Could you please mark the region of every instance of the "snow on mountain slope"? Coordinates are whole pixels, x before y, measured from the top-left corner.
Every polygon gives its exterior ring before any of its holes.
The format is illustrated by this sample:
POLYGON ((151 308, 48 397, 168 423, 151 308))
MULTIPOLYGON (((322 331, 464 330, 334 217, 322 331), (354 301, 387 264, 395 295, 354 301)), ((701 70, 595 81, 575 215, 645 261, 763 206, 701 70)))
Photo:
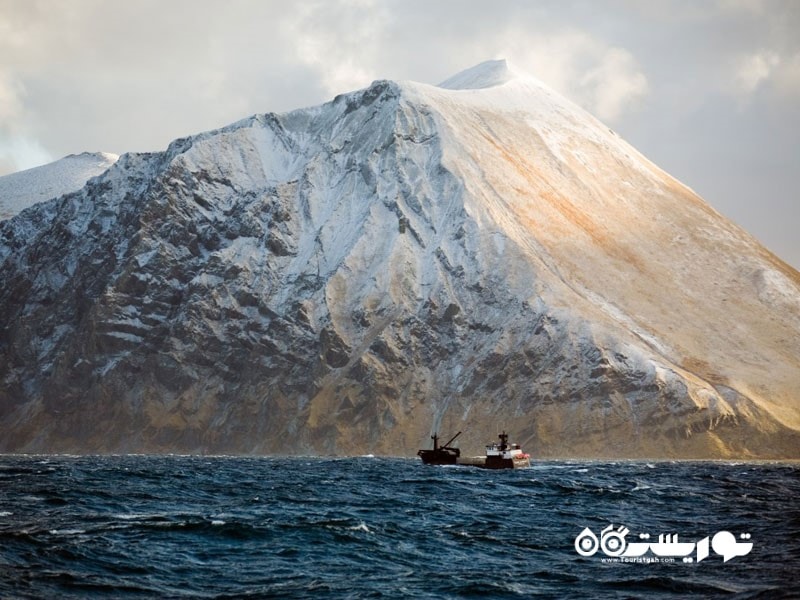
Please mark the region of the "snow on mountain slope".
POLYGON ((488 88, 502 85, 512 80, 525 77, 533 81, 533 78, 515 69, 504 59, 487 61, 467 69, 438 84, 439 88, 454 90, 464 90, 488 88))
POLYGON ((281 114, 256 115, 222 129, 175 141, 163 154, 128 154, 79 192, 39 205, 0 226, 0 450, 51 451, 293 452, 413 454, 434 429, 468 431, 467 453, 505 428, 541 456, 797 457, 800 427, 800 277, 592 117, 536 80, 492 60, 435 86, 382 81, 318 107, 281 114))
POLYGON ((0 220, 12 217, 31 205, 79 190, 91 178, 103 173, 118 159, 117 155, 106 153, 84 153, 77 155, 71 155, 49 164, 0 177, 0 220))
POLYGON ((756 240, 715 212, 694 193, 649 162, 605 126, 534 79, 510 70, 501 77, 502 65, 487 62, 491 79, 502 82, 491 89, 458 97, 418 85, 420 98, 435 109, 451 138, 443 163, 464 181, 476 184, 471 194, 480 197, 471 210, 489 217, 531 255, 543 260, 564 283, 598 310, 633 332, 651 348, 688 373, 743 392, 788 426, 800 427, 800 362, 783 358, 800 355, 800 338, 786 335, 786 329, 800 331, 799 274, 763 248, 756 240))

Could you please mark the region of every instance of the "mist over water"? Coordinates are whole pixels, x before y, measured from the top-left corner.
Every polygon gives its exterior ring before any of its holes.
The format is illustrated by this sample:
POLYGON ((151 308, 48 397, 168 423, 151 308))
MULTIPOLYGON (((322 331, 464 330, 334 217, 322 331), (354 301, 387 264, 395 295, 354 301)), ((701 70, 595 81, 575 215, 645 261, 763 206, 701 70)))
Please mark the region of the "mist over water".
POLYGON ((800 593, 796 576, 800 569, 800 465, 699 462, 544 462, 527 469, 500 471, 422 465, 418 460, 383 458, 69 457, 26 457, 0 456, 0 598, 81 598, 91 595, 112 597, 221 598, 239 597, 280 598, 571 598, 663 597, 790 598, 800 593), (575 549, 575 539, 587 526, 598 536, 607 525, 628 527, 627 543, 641 542, 640 534, 678 534, 681 542, 697 542, 720 531, 750 535, 751 552, 726 561, 713 548, 702 562, 613 562, 601 551, 584 558, 575 549))

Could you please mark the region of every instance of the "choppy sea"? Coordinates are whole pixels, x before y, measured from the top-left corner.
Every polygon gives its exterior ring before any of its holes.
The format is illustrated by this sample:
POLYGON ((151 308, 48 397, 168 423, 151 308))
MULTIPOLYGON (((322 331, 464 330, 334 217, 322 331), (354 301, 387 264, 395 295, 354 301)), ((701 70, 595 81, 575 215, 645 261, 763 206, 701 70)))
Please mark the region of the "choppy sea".
POLYGON ((528 469, 500 471, 422 465, 418 460, 390 458, 309 458, 0 456, 0 598, 536 598, 800 598, 800 465, 709 462, 540 462, 528 469))

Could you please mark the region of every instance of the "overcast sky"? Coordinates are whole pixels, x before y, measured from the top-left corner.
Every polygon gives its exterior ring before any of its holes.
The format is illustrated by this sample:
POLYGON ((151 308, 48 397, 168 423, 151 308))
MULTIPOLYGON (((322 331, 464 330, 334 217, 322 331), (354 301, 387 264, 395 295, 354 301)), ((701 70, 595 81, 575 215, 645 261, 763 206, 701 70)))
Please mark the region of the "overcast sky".
POLYGON ((717 210, 737 222, 795 268, 800 268, 800 39, 800 0, 560 0, 556 1, 358 0, 283 1, 255 0, 0 0, 0 176, 83 151, 125 152, 163 150, 172 139, 225 125, 256 112, 283 111, 324 102, 339 93, 363 87, 378 78, 438 83, 459 70, 491 58, 505 58, 551 85, 607 123, 658 165, 694 189, 717 210))

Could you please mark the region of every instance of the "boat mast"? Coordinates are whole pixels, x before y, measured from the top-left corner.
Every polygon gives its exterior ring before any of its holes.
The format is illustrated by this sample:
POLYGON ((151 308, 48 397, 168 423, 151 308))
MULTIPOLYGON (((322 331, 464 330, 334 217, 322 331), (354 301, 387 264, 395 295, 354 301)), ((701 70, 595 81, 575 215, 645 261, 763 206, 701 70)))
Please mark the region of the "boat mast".
POLYGON ((508 447, 507 442, 508 436, 504 430, 498 437, 500 438, 501 442, 499 449, 502 452, 506 451, 508 447))

